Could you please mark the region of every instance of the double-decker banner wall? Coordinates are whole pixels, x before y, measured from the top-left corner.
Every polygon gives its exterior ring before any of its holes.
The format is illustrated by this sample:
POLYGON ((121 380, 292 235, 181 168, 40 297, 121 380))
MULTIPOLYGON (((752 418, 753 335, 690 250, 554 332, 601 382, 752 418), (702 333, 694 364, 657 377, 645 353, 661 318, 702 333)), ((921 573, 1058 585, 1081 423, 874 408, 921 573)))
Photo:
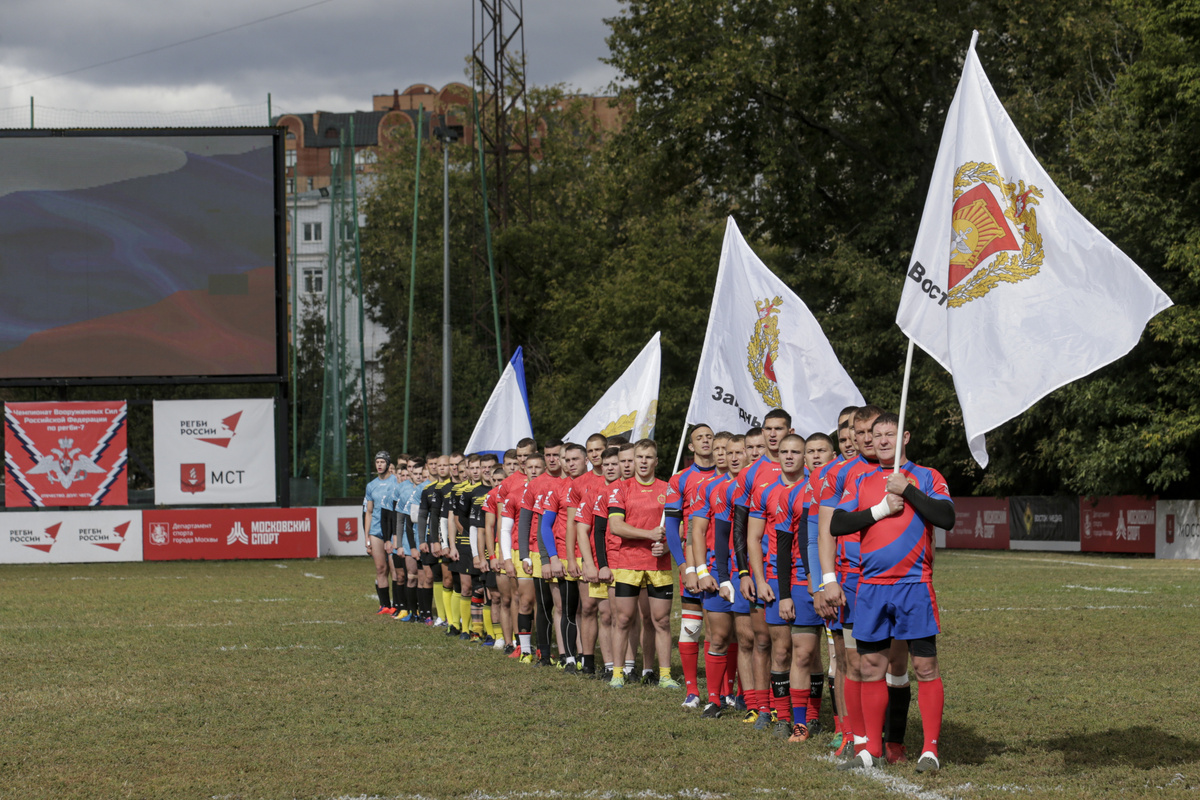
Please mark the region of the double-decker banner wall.
POLYGON ((5 403, 5 504, 7 508, 74 506, 123 506, 128 504, 127 485, 126 403, 122 401, 88 402, 5 403))
POLYGON ((108 511, 12 512, 0 515, 0 563, 75 563, 143 560, 142 525, 142 512, 134 510, 108 511))
POLYGON ((161 505, 193 505, 273 503, 276 499, 274 416, 272 399, 154 401, 154 442, 156 502, 161 505))

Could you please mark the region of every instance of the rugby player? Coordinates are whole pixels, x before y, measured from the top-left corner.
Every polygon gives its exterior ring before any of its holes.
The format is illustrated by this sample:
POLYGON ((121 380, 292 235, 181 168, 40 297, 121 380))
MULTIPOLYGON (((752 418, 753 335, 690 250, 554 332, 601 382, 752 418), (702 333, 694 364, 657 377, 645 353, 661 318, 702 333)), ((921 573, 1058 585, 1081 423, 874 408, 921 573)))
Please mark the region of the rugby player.
POLYGON ((391 492, 388 474, 390 463, 390 455, 385 451, 381 451, 376 454, 375 461, 376 477, 366 486, 363 507, 363 529, 366 533, 365 540, 366 552, 373 558, 375 569, 375 585, 379 602, 378 615, 391 615, 395 610, 389 595, 390 560, 385 547, 386 538, 382 528, 381 517, 385 499, 391 492))
POLYGON ((721 535, 725 538, 725 564, 718 570, 714 538, 717 528, 713 521, 718 513, 724 510, 726 493, 742 467, 745 454, 744 437, 724 431, 715 434, 713 453, 717 476, 703 488, 702 504, 692 515, 689 526, 688 541, 696 560, 705 566, 704 572, 698 572, 698 588, 705 594, 703 603, 707 636, 705 654, 707 702, 701 714, 704 718, 719 718, 722 714, 726 696, 731 694, 732 675, 736 672, 737 658, 736 643, 731 640, 733 625, 732 604, 717 592, 722 574, 727 578, 730 573, 728 524, 724 525, 721 535), (733 669, 729 669, 730 655, 733 659, 733 669))
MULTIPOLYGON (((842 693, 852 735, 853 754, 857 754, 865 743, 861 701, 859 661, 853 634, 856 589, 859 581, 859 543, 856 533, 841 537, 835 542, 829 531, 829 522, 846 489, 860 475, 876 467, 871 426, 883 410, 873 405, 866 405, 855 411, 852 424, 855 434, 856 456, 848 461, 831 465, 824 470, 818 498, 818 555, 822 576, 820 581, 828 620, 835 614, 842 631, 834 630, 835 649, 840 638, 843 661, 838 663, 838 671, 844 674, 842 693)), ((850 751, 844 740, 839 755, 850 751)))
POLYGON ((749 604, 749 610, 738 617, 739 633, 739 647, 752 647, 752 673, 750 682, 756 704, 749 704, 749 710, 758 712, 753 721, 757 730, 767 730, 775 720, 770 710, 769 669, 771 642, 763 605, 759 603, 749 569, 747 544, 750 528, 761 529, 763 522, 761 516, 752 517, 751 512, 762 508, 763 493, 779 474, 778 448, 784 436, 792 432, 790 415, 782 409, 773 409, 765 415, 763 427, 747 433, 746 444, 749 465, 739 474, 736 484, 731 520, 735 563, 740 581, 740 593, 749 604), (745 634, 748 622, 749 637, 745 634))
POLYGON ((701 423, 694 427, 689 436, 687 446, 693 457, 693 463, 669 479, 664 521, 665 539, 672 556, 680 570, 681 622, 678 646, 685 683, 685 698, 682 704, 685 709, 698 709, 700 705, 698 682, 698 659, 703 618, 703 597, 698 588, 698 568, 707 569, 703 561, 697 561, 690 548, 685 547, 685 540, 688 535, 690 517, 703 503, 702 490, 716 475, 712 452, 714 433, 709 425, 701 423))
POLYGON ((557 483, 550 483, 540 498, 541 517, 538 541, 541 549, 550 556, 551 571, 558 581, 551 585, 551 590, 557 593, 560 612, 557 631, 559 650, 563 657, 563 667, 569 674, 577 673, 576 650, 578 638, 577 618, 579 603, 580 554, 572 533, 577 509, 574 503, 575 482, 584 476, 587 467, 586 450, 581 444, 569 443, 563 446, 560 461, 564 472, 557 483))
MULTIPOLYGON (((608 500, 608 557, 613 570, 616 599, 616 621, 614 650, 619 653, 626 649, 633 619, 638 613, 638 596, 643 588, 647 590, 654 633, 654 645, 658 666, 658 684, 661 688, 676 689, 682 686, 670 676, 670 617, 673 589, 669 555, 664 541, 665 533, 662 523, 667 489, 667 483, 656 478, 657 447, 652 440, 643 439, 635 444, 635 475, 633 479, 619 482, 613 488, 608 500)), ((609 686, 620 688, 624 686, 623 674, 615 674, 609 686)), ((643 652, 643 667, 650 654, 643 652)))
POLYGON ((911 433, 899 434, 897 415, 886 413, 877 417, 871 426, 872 443, 878 463, 855 478, 836 507, 829 526, 832 536, 860 535, 860 578, 855 609, 855 635, 860 661, 862 713, 866 740, 863 751, 839 767, 849 769, 884 764, 882 734, 888 698, 885 679, 892 639, 907 640, 918 682, 918 702, 921 712, 924 741, 917 772, 939 771, 938 744, 944 709, 944 691, 936 654, 936 637, 941 628, 933 584, 934 528, 952 529, 955 522, 954 506, 944 478, 936 471, 906 460, 904 451, 911 433))
POLYGON ((580 634, 580 650, 583 674, 609 681, 612 677, 613 661, 609 591, 612 581, 612 573, 606 562, 601 566, 600 559, 607 523, 607 500, 611 486, 621 476, 617 447, 607 447, 601 453, 602 483, 585 484, 579 498, 579 506, 576 520, 577 540, 586 543, 581 549, 583 562, 583 578, 588 584, 587 594, 581 598, 579 622, 580 634), (595 669, 595 647, 598 641, 604 659, 602 672, 598 675, 595 669))
MULTIPOLYGON (((517 631, 522 663, 534 663, 532 640, 535 618, 535 577, 541 578, 540 555, 535 561, 530 552, 530 519, 512 528, 512 562, 518 582, 518 614, 517 631)), ((525 517, 524 498, 530 491, 530 485, 545 472, 546 459, 540 454, 532 451, 524 460, 526 483, 519 493, 512 493, 506 503, 505 515, 511 512, 519 518, 525 517)))

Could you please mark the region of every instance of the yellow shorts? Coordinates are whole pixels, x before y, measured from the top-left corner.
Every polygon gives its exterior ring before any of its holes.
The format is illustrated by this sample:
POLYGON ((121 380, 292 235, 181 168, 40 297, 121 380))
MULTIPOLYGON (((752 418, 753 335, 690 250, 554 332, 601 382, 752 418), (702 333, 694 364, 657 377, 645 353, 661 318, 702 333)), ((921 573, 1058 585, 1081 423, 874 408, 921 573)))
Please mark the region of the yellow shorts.
MULTIPOLYGON (((567 570, 564 577, 564 580, 574 582, 582 580, 571 575, 569 570, 567 570)), ((582 557, 576 556, 574 560, 575 561, 575 565, 582 573, 583 565, 582 557)), ((564 568, 566 568, 569 562, 564 559, 564 568)))
POLYGON ((638 587, 651 586, 659 587, 672 586, 673 582, 671 570, 641 570, 613 569, 614 582, 638 587))
POLYGON ((589 597, 596 599, 608 599, 610 586, 606 583, 599 582, 595 583, 587 583, 588 587, 589 597))
POLYGON ((541 578, 542 576, 540 553, 532 552, 530 558, 532 565, 532 574, 526 572, 523 563, 520 559, 518 553, 513 560, 515 575, 517 579, 541 578))

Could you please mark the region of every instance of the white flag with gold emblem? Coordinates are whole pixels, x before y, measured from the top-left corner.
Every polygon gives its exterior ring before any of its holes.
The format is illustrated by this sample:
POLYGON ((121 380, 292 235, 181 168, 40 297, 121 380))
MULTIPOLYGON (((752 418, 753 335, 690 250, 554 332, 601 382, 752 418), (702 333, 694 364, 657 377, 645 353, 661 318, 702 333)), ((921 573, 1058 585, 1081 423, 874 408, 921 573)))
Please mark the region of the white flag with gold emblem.
POLYGON ((838 412, 847 405, 863 405, 864 399, 838 360, 815 317, 795 293, 755 255, 730 217, 727 223, 705 340, 686 421, 690 424, 706 423, 714 429, 743 434, 749 427, 760 426, 767 411, 781 407, 792 415, 794 429, 804 437, 814 432, 829 432, 835 430, 838 412))
POLYGON ((646 346, 585 416, 563 437, 563 441, 584 444, 590 435, 600 433, 607 437, 623 436, 632 442, 645 438, 654 438, 661 370, 660 332, 656 332, 646 346))
POLYGON ((1025 411, 1045 395, 1125 355, 1137 344, 1148 321, 1173 303, 1143 271, 1095 228, 1065 198, 1029 150, 989 84, 975 52, 973 37, 959 84, 948 114, 897 317, 901 329, 953 375, 971 452, 982 467, 987 464, 984 434, 1025 411))

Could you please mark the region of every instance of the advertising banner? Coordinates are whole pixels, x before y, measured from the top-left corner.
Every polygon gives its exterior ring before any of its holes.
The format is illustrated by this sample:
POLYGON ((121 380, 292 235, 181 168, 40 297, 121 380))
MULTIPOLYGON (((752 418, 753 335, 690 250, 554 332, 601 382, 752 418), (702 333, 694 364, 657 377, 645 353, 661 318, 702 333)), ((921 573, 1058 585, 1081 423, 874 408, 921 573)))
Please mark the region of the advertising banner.
POLYGON ((315 508, 295 509, 268 508, 264 509, 180 509, 143 511, 144 547, 144 561, 317 558, 317 525, 315 508))
POLYGON ((318 536, 318 548, 320 556, 366 556, 365 542, 362 532, 362 524, 363 508, 357 506, 326 506, 317 508, 318 536))
POLYGON ((1010 541, 1009 546, 1011 550, 1034 550, 1080 552, 1079 503, 1076 497, 1015 496, 1009 498, 1010 541))
POLYGON ((1156 504, 1156 544, 1155 554, 1157 558, 1192 559, 1200 559, 1200 501, 1184 500, 1160 501, 1156 504))
POLYGON ((1081 548, 1082 552, 1135 553, 1154 554, 1155 543, 1152 533, 1155 529, 1157 499, 1133 496, 1113 496, 1109 497, 1081 497, 1079 502, 1081 525, 1081 548))
POLYGON ((1010 541, 1009 512, 1009 503, 1007 499, 968 497, 956 497, 954 501, 956 520, 954 529, 946 532, 946 547, 964 549, 989 549, 1008 550, 1010 541))
POLYGON ((81 511, 0 513, 0 563, 72 563, 130 561, 142 561, 141 511, 81 511))
POLYGON ((276 499, 275 444, 273 399, 248 399, 242 400, 154 401, 155 501, 161 505, 187 505, 273 503, 276 499))
POLYGON ((123 506, 128 504, 127 485, 126 403, 122 401, 94 402, 71 402, 5 403, 5 507, 123 506))

